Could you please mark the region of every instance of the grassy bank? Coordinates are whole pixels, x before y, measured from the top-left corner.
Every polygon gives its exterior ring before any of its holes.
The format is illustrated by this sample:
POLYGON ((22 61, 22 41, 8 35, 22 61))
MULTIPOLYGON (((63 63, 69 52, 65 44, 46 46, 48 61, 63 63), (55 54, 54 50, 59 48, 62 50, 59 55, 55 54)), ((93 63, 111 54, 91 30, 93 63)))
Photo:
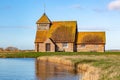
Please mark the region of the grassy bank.
POLYGON ((76 64, 88 64, 89 65, 100 69, 100 74, 99 72, 100 76, 100 80, 120 80, 120 55, 98 55, 100 56, 96 55, 79 55, 81 56, 76 56, 72 57, 74 56, 69 57, 67 56, 66 58, 70 59, 76 64))
POLYGON ((0 58, 36 58, 40 56, 52 56, 56 55, 61 56, 66 56, 79 55, 99 55, 97 56, 106 55, 120 55, 120 52, 106 52, 102 53, 92 52, 49 52, 45 53, 37 52, 0 52, 0 58))

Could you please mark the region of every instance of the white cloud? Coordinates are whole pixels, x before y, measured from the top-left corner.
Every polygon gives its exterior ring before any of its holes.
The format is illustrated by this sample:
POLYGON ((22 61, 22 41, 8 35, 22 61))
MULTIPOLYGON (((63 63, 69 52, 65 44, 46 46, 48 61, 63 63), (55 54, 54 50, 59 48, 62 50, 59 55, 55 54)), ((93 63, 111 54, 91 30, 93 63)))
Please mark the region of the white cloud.
POLYGON ((108 9, 111 10, 120 10, 120 0, 114 0, 108 4, 108 9))
POLYGON ((72 5, 69 7, 79 9, 82 7, 78 4, 74 4, 76 5, 72 5))

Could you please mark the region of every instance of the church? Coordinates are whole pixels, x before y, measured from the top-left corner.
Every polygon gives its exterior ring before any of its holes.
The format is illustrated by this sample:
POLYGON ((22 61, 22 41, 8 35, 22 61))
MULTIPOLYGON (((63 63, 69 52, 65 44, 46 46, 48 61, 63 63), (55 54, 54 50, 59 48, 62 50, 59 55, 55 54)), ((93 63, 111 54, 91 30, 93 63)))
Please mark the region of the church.
POLYGON ((35 51, 38 52, 103 52, 105 51, 106 37, 105 32, 78 32, 78 28, 77 21, 51 21, 46 14, 45 12, 36 23, 37 24, 37 28, 35 40, 35 51))

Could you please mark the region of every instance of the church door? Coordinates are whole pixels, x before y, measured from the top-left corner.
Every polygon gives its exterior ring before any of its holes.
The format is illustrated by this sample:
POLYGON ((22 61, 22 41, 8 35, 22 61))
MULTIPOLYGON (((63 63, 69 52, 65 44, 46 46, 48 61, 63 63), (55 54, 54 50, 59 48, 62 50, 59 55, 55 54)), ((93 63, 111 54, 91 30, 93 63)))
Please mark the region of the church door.
POLYGON ((50 51, 50 43, 46 43, 46 51, 50 51))
POLYGON ((39 44, 37 44, 37 52, 39 52, 39 44))

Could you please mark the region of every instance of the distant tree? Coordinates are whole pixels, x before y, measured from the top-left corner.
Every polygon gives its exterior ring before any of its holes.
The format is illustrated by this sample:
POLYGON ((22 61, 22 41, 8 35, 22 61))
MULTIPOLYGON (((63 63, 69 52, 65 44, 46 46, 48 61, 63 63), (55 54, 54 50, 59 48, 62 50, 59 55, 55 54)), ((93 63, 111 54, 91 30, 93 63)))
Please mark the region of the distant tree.
POLYGON ((4 51, 4 49, 2 48, 0 48, 0 51, 4 51))
POLYGON ((9 46, 11 47, 8 47, 4 50, 7 51, 19 51, 19 49, 15 47, 9 46))

